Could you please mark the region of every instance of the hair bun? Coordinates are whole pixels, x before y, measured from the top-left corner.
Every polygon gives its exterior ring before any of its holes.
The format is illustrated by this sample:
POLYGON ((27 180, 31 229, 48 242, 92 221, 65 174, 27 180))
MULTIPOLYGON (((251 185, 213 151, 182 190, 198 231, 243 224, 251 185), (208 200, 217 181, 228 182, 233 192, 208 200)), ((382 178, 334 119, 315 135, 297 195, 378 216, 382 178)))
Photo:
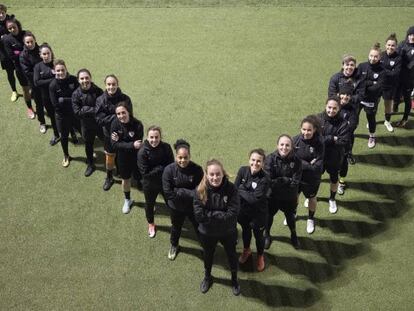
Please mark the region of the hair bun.
POLYGON ((190 144, 186 141, 183 139, 177 139, 177 140, 174 145, 174 147, 176 150, 180 148, 180 147, 184 147, 188 149, 190 148, 190 144))

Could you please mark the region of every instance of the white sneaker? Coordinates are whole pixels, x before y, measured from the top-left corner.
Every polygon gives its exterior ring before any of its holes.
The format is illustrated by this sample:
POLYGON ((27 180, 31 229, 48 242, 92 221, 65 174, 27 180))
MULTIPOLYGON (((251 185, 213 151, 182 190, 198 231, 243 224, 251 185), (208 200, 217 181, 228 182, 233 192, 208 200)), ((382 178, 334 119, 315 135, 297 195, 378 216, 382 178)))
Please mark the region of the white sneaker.
POLYGON ((337 211, 338 210, 337 205, 335 200, 329 200, 329 211, 331 214, 335 214, 337 211))
POLYGON ((46 125, 45 124, 41 124, 39 127, 39 130, 41 134, 45 134, 47 130, 46 125))
POLYGON ((309 199, 305 199, 304 203, 304 207, 308 208, 309 206, 309 199))
POLYGON ((131 199, 125 199, 124 204, 122 208, 122 213, 127 214, 130 212, 132 204, 133 204, 133 200, 131 199))
POLYGON ((376 146, 376 138, 372 136, 370 136, 368 142, 368 148, 372 149, 373 148, 376 146))
POLYGON ((343 183, 339 183, 338 187, 337 192, 339 195, 343 195, 345 193, 345 189, 346 185, 343 183))
POLYGON ((367 122, 366 127, 368 130, 369 128, 369 124, 367 122))
MULTIPOLYGON (((289 225, 287 223, 287 219, 285 218, 284 217, 283 225, 285 226, 289 225)), ((297 220, 297 216, 295 213, 294 217, 295 215, 295 220, 297 220)))
POLYGON ((306 229, 308 234, 312 234, 315 230, 315 224, 313 219, 308 219, 307 222, 307 227, 306 229))
POLYGON ((390 122, 388 121, 384 121, 384 124, 386 128, 389 132, 393 132, 394 130, 394 129, 390 122))

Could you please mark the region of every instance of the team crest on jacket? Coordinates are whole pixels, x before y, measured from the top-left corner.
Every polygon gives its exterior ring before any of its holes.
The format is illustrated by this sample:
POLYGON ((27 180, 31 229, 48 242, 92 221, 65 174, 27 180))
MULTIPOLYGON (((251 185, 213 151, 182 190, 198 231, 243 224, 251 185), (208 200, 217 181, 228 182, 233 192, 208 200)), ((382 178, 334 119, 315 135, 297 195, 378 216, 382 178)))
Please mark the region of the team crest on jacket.
POLYGON ((224 196, 223 199, 224 203, 226 203, 227 205, 228 197, 229 196, 224 196))
POLYGON ((295 165, 295 163, 293 162, 290 163, 290 168, 292 168, 293 169, 295 165))
POLYGON ((189 180, 192 184, 193 180, 193 176, 191 176, 193 175, 189 176, 189 180))
POLYGON ((314 153, 314 149, 311 145, 309 148, 310 153, 314 153))
POLYGON ((395 62, 396 61, 390 61, 390 66, 394 66, 395 62))
POLYGON ((135 133, 133 131, 129 131, 128 134, 131 138, 133 137, 135 133))
POLYGON ((70 86, 69 87, 72 89, 76 88, 74 87, 76 86, 72 83, 68 85, 70 86))
POLYGON ((255 189, 256 189, 257 185, 257 183, 256 182, 252 182, 252 188, 255 189))
POLYGON ((414 49, 412 49, 411 52, 412 56, 414 53, 414 49))
POLYGON ((373 75, 374 79, 377 79, 379 75, 379 74, 376 73, 373 75))

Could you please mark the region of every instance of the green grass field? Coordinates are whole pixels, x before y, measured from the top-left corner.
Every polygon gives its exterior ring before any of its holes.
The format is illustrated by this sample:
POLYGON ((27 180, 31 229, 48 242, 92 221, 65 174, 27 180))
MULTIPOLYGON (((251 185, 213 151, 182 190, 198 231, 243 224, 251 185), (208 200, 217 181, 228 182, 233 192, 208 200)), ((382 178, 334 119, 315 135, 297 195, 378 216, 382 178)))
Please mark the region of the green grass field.
MULTIPOLYGON (((104 175, 102 146, 98 147, 98 171, 88 178, 83 177, 85 156, 82 145, 69 147, 74 159, 68 169, 61 167, 62 153, 60 146, 49 147, 50 129, 45 136, 38 132, 38 121, 27 121, 23 99, 12 104, 4 70, 0 74, 0 138, 1 142, 0 237, 0 310, 248 310, 301 308, 311 310, 413 310, 414 254, 412 244, 414 212, 412 195, 414 180, 413 168, 414 122, 410 121, 408 129, 388 133, 381 123, 378 127, 378 146, 368 151, 365 118, 362 113, 354 150, 358 163, 350 168, 348 182, 350 187, 343 197, 338 197, 339 213, 331 216, 328 211, 328 185, 326 179, 320 190, 316 232, 310 236, 305 232, 305 208, 299 208, 298 232, 303 249, 296 252, 289 244, 289 229, 282 225, 282 215, 277 215, 272 232, 275 239, 267 255, 267 268, 262 274, 248 268, 240 272, 242 295, 234 298, 229 285, 229 273, 222 247, 218 248, 213 274, 216 282, 206 296, 198 292, 203 273, 200 248, 190 227, 184 231, 180 243, 183 250, 173 263, 168 260, 170 220, 166 208, 161 204, 157 211, 158 235, 153 241, 147 238, 142 193, 133 189, 132 196, 137 202, 129 216, 121 213, 123 198, 119 182, 108 192, 101 191, 104 175)), ((320 7, 312 7, 316 2, 258 1, 136 1, 113 2, 107 1, 10 1, 10 11, 18 16, 24 27, 36 33, 39 44, 45 40, 52 45, 56 56, 65 60, 72 75, 81 67, 90 68, 96 83, 103 88, 103 77, 111 72, 119 76, 122 90, 132 98, 136 115, 145 125, 160 124, 164 130, 164 139, 171 143, 182 136, 192 143, 193 160, 201 164, 213 156, 222 160, 233 178, 239 167, 246 164, 248 150, 262 146, 270 153, 281 133, 297 134, 302 116, 322 111, 330 76, 339 70, 343 53, 353 53, 360 62, 365 61, 370 47, 376 41, 383 43, 388 34, 395 31, 401 40, 412 21, 414 10, 412 1, 387 2, 361 1, 345 1, 340 8, 331 1, 324 1, 320 7)), ((383 122, 383 107, 381 103, 377 121, 383 122)))

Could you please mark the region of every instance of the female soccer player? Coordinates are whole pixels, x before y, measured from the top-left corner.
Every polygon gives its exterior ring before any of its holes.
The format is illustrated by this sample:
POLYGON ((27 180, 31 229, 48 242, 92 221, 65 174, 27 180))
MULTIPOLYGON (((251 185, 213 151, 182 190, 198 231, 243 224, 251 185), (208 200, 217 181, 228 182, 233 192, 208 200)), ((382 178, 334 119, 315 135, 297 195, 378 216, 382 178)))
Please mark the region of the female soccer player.
POLYGON ((161 127, 153 125, 148 128, 147 133, 147 137, 144 142, 143 147, 138 150, 138 168, 144 182, 142 182, 145 200, 145 212, 148 224, 148 235, 150 238, 154 238, 156 234, 156 228, 154 220, 154 210, 156 199, 159 194, 163 194, 162 175, 166 166, 174 161, 173 152, 169 144, 161 140, 162 136, 161 127))
POLYGON ((238 266, 236 250, 237 234, 237 219, 240 207, 240 199, 236 188, 229 180, 221 162, 215 159, 211 159, 206 165, 203 179, 197 188, 194 200, 194 209, 195 217, 199 225, 200 238, 203 249, 205 275, 200 286, 201 293, 206 293, 212 285, 213 281, 211 273, 213 262, 214 253, 218 242, 222 244, 227 255, 231 273, 231 280, 233 295, 240 295, 240 286, 238 282, 237 274, 238 266))
POLYGON ((23 38, 26 32, 22 27, 19 21, 15 18, 11 18, 6 21, 6 26, 9 34, 5 35, 2 39, 6 53, 8 57, 13 63, 16 75, 23 90, 24 99, 26 103, 27 109, 27 114, 28 118, 33 119, 35 118, 35 114, 32 108, 30 91, 30 87, 19 61, 19 56, 23 50, 24 47, 23 38))
MULTIPOLYGON (((40 54, 42 61, 36 64, 33 69, 33 79, 34 87, 39 88, 41 97, 42 103, 45 108, 50 119, 54 134, 50 141, 50 145, 53 146, 57 144, 60 140, 60 135, 56 125, 55 110, 51 102, 49 94, 49 85, 53 80, 55 76, 55 72, 53 66, 54 56, 53 52, 51 48, 47 43, 42 43, 39 48, 40 54)), ((40 128, 41 133, 45 133, 47 129, 46 126, 40 128)))
POLYGON ((379 43, 377 43, 369 50, 368 61, 359 65, 358 69, 358 73, 361 83, 364 87, 360 91, 360 108, 364 109, 368 123, 369 133, 368 148, 374 148, 376 145, 376 139, 375 135, 376 129, 376 115, 380 98, 382 94, 382 87, 385 79, 386 73, 380 61, 381 52, 379 43))
POLYGON ((305 201, 305 205, 309 210, 307 224, 307 233, 312 234, 315 229, 314 215, 316 210, 317 202, 316 196, 318 192, 323 171, 323 162, 325 150, 324 144, 321 137, 321 132, 319 120, 316 116, 311 115, 304 118, 301 123, 301 134, 294 137, 293 139, 293 143, 295 150, 295 154, 302 162, 302 178, 299 187, 299 193, 302 192, 307 200, 305 201))
POLYGON ((57 125, 61 139, 61 144, 64 155, 64 158, 62 162, 62 167, 68 167, 71 159, 69 155, 68 142, 69 133, 71 133, 73 144, 78 142, 74 129, 75 128, 80 131, 80 127, 77 119, 74 118, 72 103, 72 94, 79 85, 75 76, 69 74, 65 62, 62 60, 56 60, 54 63, 55 79, 49 84, 49 95, 53 106, 54 106, 57 125))
POLYGON ((171 233, 170 238, 171 246, 167 257, 171 260, 175 259, 179 250, 179 240, 185 218, 188 218, 192 224, 197 235, 198 235, 198 224, 195 220, 194 215, 193 204, 194 190, 200 182, 203 176, 203 169, 197 164, 191 161, 190 144, 186 141, 182 139, 178 139, 174 145, 176 154, 174 163, 169 164, 165 169, 162 176, 163 191, 167 202, 167 206, 170 208, 171 224, 171 233))
POLYGON ((319 115, 322 131, 321 130, 322 139, 325 145, 324 164, 324 170, 328 172, 330 180, 329 212, 333 214, 337 212, 337 206, 335 198, 338 187, 339 173, 345 154, 345 147, 347 147, 349 143, 349 131, 348 122, 341 117, 339 112, 341 108, 339 97, 330 97, 326 102, 325 111, 320 114, 319 115))
POLYGON ((240 198, 240 211, 238 217, 238 221, 242 228, 243 251, 239 258, 239 263, 244 264, 252 254, 250 247, 252 236, 252 230, 256 241, 257 257, 256 267, 259 272, 265 270, 264 245, 264 239, 263 235, 267 220, 268 214, 267 193, 269 189, 269 178, 263 169, 265 160, 265 154, 263 149, 253 149, 249 154, 249 159, 248 166, 242 166, 239 170, 235 182, 235 186, 238 190, 240 198))
POLYGON ((72 105, 75 116, 80 119, 82 135, 85 142, 85 148, 87 167, 84 174, 87 177, 91 175, 95 170, 94 159, 93 155, 94 149, 94 143, 96 135, 102 137, 101 130, 99 130, 95 117, 96 115, 96 99, 103 94, 102 89, 95 85, 92 81, 92 77, 90 71, 85 68, 78 71, 77 76, 79 87, 72 93, 72 105))
POLYGON ((269 218, 266 225, 265 236, 265 247, 269 249, 271 241, 270 233, 274 216, 279 209, 283 211, 288 226, 291 232, 291 243, 294 248, 299 248, 299 244, 296 232, 295 214, 298 201, 298 196, 299 186, 302 175, 302 161, 294 155, 294 151, 293 142, 290 136, 286 135, 281 135, 277 141, 276 151, 267 156, 265 168, 269 175, 271 180, 271 194, 269 200, 269 218))
POLYGON ((128 109, 131 113, 133 112, 131 100, 127 95, 123 93, 119 87, 119 83, 118 79, 115 75, 111 74, 104 78, 105 90, 103 94, 96 99, 96 118, 98 125, 103 128, 104 140, 104 149, 106 158, 105 162, 106 166, 106 176, 103 187, 103 191, 108 191, 114 183, 113 174, 113 170, 115 166, 115 158, 116 154, 112 147, 110 129, 112 122, 116 119, 115 110, 116 107, 119 102, 124 102, 128 105, 128 109))
POLYGON ((117 104, 115 111, 117 119, 112 122, 111 129, 111 142, 115 151, 117 151, 118 159, 118 167, 119 173, 122 179, 122 186, 125 198, 123 208, 122 206, 122 211, 125 215, 129 213, 133 202, 130 195, 131 181, 131 177, 137 169, 137 151, 142 147, 143 131, 143 126, 142 122, 134 118, 132 114, 129 110, 129 104, 125 102, 121 102, 117 104))

